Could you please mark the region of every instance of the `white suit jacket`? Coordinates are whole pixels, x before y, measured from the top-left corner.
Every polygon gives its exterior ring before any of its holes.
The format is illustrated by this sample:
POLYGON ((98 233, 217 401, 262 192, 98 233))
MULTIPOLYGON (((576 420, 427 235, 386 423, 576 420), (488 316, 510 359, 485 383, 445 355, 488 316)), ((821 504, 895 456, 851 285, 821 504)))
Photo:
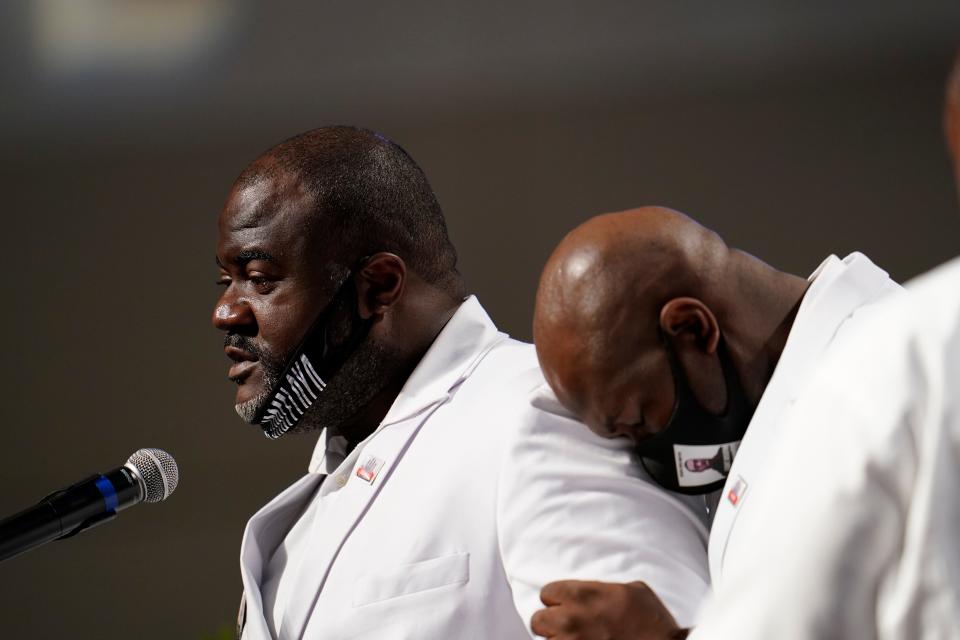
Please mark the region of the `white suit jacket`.
POLYGON ((475 298, 466 299, 409 378, 378 430, 329 477, 310 472, 254 515, 247 525, 241 550, 241 571, 246 597, 245 639, 269 639, 259 590, 265 564, 321 482, 320 492, 339 491, 328 518, 314 524, 308 561, 286 569, 297 571, 295 595, 284 613, 279 636, 292 639, 529 638, 529 619, 539 605, 539 589, 549 581, 575 577, 616 581, 644 580, 654 587, 682 623, 689 624, 707 591, 706 531, 697 500, 671 495, 654 485, 632 462, 628 443, 598 438, 564 413, 543 382, 532 345, 517 342, 498 332, 475 298), (357 475, 371 457, 383 462, 371 483, 357 475))
POLYGON ((714 590, 722 585, 728 545, 737 532, 739 515, 750 501, 755 488, 763 482, 763 476, 770 468, 769 459, 783 438, 784 422, 793 404, 803 391, 811 376, 827 354, 852 336, 849 326, 851 319, 872 314, 878 300, 901 289, 885 272, 860 253, 853 253, 841 261, 835 256, 828 257, 810 277, 811 283, 801 303, 783 351, 736 455, 719 501, 711 528, 709 546, 710 573, 714 590))
POLYGON ((960 259, 908 284, 906 293, 887 297, 871 316, 852 320, 853 337, 826 359, 784 426, 782 445, 770 463, 774 468, 740 517, 742 531, 727 550, 733 561, 692 639, 833 639, 936 640, 960 637, 960 259))

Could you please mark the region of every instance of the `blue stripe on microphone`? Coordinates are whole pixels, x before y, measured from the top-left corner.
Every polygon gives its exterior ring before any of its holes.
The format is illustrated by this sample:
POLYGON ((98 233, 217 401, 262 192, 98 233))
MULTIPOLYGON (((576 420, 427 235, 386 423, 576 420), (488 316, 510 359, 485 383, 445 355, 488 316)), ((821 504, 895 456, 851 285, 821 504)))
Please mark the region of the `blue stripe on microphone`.
POLYGON ((95 480, 95 484, 103 497, 107 511, 115 511, 118 507, 119 503, 115 488, 110 480, 106 477, 102 475, 95 480))

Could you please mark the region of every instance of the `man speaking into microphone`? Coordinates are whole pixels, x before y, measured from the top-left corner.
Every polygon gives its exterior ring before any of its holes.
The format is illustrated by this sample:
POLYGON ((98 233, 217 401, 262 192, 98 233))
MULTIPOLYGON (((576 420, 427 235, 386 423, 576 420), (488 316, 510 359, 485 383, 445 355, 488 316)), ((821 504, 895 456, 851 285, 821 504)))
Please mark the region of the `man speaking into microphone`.
POLYGON ((273 439, 297 432, 320 435, 307 474, 250 519, 240 553, 245 594, 240 623, 242 638, 529 638, 528 624, 543 584, 566 576, 589 576, 618 581, 641 579, 654 586, 679 619, 689 622, 707 589, 706 532, 697 500, 669 494, 632 466, 626 444, 596 437, 562 410, 544 384, 533 347, 500 334, 475 297, 468 296, 439 206, 422 171, 401 148, 377 133, 348 127, 331 127, 304 133, 274 147, 241 172, 220 215, 217 259, 223 292, 214 309, 213 324, 224 333, 238 413, 273 439))

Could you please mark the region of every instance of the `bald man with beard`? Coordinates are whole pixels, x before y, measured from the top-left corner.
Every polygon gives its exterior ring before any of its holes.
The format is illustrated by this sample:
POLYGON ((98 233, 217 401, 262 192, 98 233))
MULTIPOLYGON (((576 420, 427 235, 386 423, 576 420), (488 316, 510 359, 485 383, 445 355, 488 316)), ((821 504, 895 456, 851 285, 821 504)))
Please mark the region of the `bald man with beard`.
MULTIPOLYGON (((802 392, 784 404, 783 372, 803 323, 815 320, 809 313, 821 273, 816 274, 789 326, 787 340, 747 430, 724 488, 709 542, 714 592, 691 639, 795 639, 872 638, 907 640, 960 637, 960 554, 956 550, 960 527, 960 267, 957 259, 907 285, 907 291, 884 295, 848 315, 806 374, 802 392), (776 393, 780 416, 764 411, 776 393)), ((544 635, 567 640, 592 638, 671 639, 688 637, 653 591, 642 582, 620 585, 566 581, 547 585, 540 594, 547 607, 533 616, 532 627, 544 635)), ((592 417, 591 428, 596 429, 601 402, 573 382, 556 327, 569 305, 557 304, 556 286, 568 261, 561 254, 549 262, 538 300, 537 343, 547 378, 567 404, 592 417)), ((633 439, 643 462, 647 443, 670 433, 683 402, 692 397, 680 394, 666 427, 638 395, 639 411, 611 423, 610 435, 621 433, 633 439)), ((686 320, 677 333, 670 300, 660 306, 659 329, 665 344, 693 328, 686 341, 713 349, 714 322, 699 301, 684 301, 707 320, 686 320)), ((958 184, 960 180, 960 55, 948 85, 945 123, 958 184)), ((709 359, 689 355, 669 358, 678 386, 686 370, 694 396, 709 402, 711 372, 709 359)), ((749 391, 753 363, 766 366, 763 332, 739 348, 737 338, 721 329, 749 391)), ((722 329, 726 311, 713 314, 722 329)))

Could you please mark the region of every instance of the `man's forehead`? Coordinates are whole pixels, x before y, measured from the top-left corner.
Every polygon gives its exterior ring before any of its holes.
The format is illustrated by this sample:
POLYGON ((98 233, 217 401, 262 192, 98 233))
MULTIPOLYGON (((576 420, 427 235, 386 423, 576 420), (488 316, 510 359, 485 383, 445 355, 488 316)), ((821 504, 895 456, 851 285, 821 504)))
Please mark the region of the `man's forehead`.
POLYGON ((562 404, 585 421, 593 420, 597 422, 605 420, 612 409, 620 404, 635 392, 636 378, 635 363, 628 358, 618 363, 583 356, 574 366, 555 372, 548 378, 562 404))
POLYGON ((226 231, 237 231, 267 226, 278 222, 285 223, 304 224, 312 208, 313 198, 301 180, 290 172, 269 172, 235 185, 220 216, 221 230, 226 231))
POLYGON ((289 268, 298 268, 304 265, 303 259, 306 254, 323 255, 322 247, 315 246, 319 238, 311 230, 310 220, 314 210, 314 198, 303 187, 300 181, 269 176, 235 185, 219 218, 218 262, 245 262, 257 255, 270 256, 268 261, 289 268))

